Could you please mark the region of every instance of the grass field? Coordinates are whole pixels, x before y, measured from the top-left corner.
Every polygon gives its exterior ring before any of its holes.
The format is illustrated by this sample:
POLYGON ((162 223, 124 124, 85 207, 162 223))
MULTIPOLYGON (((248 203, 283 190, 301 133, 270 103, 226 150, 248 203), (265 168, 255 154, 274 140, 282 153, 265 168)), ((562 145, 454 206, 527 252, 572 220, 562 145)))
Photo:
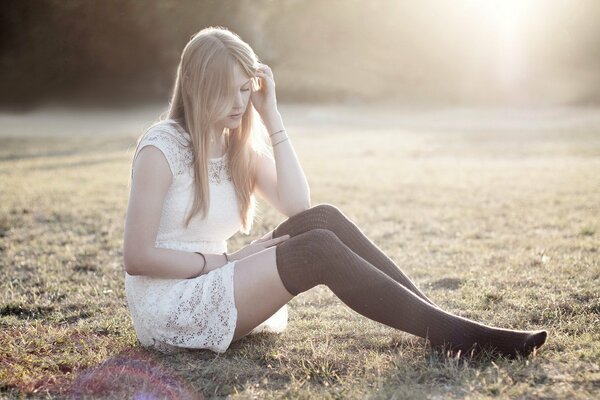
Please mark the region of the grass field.
MULTIPOLYGON (((139 129, 120 130, 100 122, 92 128, 83 121, 65 130, 35 117, 3 117, 0 144, 0 393, 1 397, 64 397, 87 394, 105 397, 195 397, 270 398, 595 398, 600 392, 600 124, 595 116, 591 120, 548 112, 533 122, 511 116, 471 116, 467 114, 424 114, 416 120, 387 117, 344 111, 281 112, 310 184, 313 204, 325 202, 337 205, 407 272, 434 302, 453 312, 491 324, 514 329, 548 329, 548 342, 535 356, 525 360, 488 359, 468 360, 447 359, 431 352, 423 340, 367 319, 349 309, 322 285, 291 300, 289 326, 283 334, 260 333, 237 342, 224 354, 196 350, 167 356, 138 347, 127 308, 123 284, 122 241, 132 147, 139 129)), ((235 235, 228 244, 231 252, 277 225, 284 217, 262 204, 251 236, 235 235)))

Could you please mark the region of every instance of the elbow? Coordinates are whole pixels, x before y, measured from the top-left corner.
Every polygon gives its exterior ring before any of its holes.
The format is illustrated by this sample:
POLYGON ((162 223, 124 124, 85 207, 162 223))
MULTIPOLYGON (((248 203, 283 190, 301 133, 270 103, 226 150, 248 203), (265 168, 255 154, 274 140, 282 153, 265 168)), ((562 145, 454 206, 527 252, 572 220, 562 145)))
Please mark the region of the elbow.
POLYGON ((311 208, 310 193, 307 191, 306 195, 303 201, 303 202, 300 203, 297 209, 299 213, 303 211, 307 210, 311 208))
POLYGON ((294 207, 290 209, 288 213, 288 217, 290 217, 300 213, 310 208, 310 199, 307 199, 307 200, 303 202, 298 204, 294 207))
POLYGON ((311 208, 310 195, 310 191, 307 185, 305 192, 301 194, 297 193, 292 195, 288 199, 285 209, 286 210, 281 212, 288 217, 290 217, 300 213, 310 208, 311 208))
POLYGON ((305 197, 303 202, 301 203, 300 208, 300 212, 308 209, 311 208, 310 193, 309 189, 307 188, 306 196, 305 197))
POLYGON ((139 275, 137 265, 135 261, 131 256, 126 256, 124 253, 123 258, 123 263, 125 270, 126 273, 130 275, 139 275))
POLYGON ((125 248, 123 256, 123 263, 127 274, 132 275, 141 275, 142 267, 145 263, 144 259, 145 259, 143 252, 136 250, 125 248))
POLYGON ((301 212, 307 210, 311 208, 310 201, 310 199, 308 199, 299 207, 299 211, 297 212, 301 212))

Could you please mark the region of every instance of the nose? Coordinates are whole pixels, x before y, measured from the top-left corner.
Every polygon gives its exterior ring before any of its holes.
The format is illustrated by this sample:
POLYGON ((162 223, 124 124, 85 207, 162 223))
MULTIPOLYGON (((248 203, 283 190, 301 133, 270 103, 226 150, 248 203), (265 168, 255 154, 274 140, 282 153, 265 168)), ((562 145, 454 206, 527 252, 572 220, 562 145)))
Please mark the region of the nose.
POLYGON ((234 105, 234 109, 233 113, 235 114, 240 112, 243 111, 244 101, 242 95, 242 93, 238 92, 235 99, 234 105))

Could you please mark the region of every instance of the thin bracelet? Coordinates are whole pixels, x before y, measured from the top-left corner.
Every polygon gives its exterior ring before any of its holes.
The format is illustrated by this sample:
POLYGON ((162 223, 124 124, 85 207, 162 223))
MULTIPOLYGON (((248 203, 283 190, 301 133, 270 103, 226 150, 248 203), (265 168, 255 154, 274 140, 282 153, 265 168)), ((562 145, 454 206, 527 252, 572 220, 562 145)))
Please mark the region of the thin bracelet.
POLYGON ((290 138, 288 137, 286 137, 286 138, 278 142, 271 146, 274 147, 279 144, 284 142, 290 138))
POLYGON ((287 135, 287 134, 285 130, 284 130, 277 132, 272 135, 270 135, 271 142, 272 141, 274 140, 274 136, 280 133, 283 133, 286 137, 287 135))
MULTIPOLYGON (((274 145, 273 142, 274 142, 279 139, 271 139, 271 145, 273 146, 278 143, 280 142, 276 142, 274 145)), ((284 137, 287 139, 289 136, 286 134, 284 137)))
POLYGON ((202 274, 205 268, 207 263, 206 260, 205 255, 200 252, 194 252, 197 254, 201 255, 204 261, 204 264, 201 271, 200 272, 197 276, 203 275, 202 274))
POLYGON ((269 135, 271 137, 278 133, 285 131, 285 129, 283 129, 281 130, 269 135))
POLYGON ((286 137, 286 138, 278 142, 277 143, 272 145, 273 148, 277 145, 283 142, 284 142, 290 138, 288 137, 286 137))
MULTIPOLYGON (((289 135, 286 134, 285 137, 286 139, 289 138, 289 135)), ((273 143, 273 139, 271 142, 273 143)), ((278 142, 274 144, 280 143, 278 142)), ((284 138, 282 141, 285 140, 284 138)))

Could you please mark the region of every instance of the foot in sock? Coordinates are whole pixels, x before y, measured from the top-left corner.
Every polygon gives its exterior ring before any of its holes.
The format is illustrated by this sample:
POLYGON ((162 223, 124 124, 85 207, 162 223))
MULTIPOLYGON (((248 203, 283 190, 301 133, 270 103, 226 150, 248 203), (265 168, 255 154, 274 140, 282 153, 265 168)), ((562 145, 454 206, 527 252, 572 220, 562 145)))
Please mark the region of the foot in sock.
POLYGON ((352 221, 338 208, 330 204, 325 203, 314 206, 287 219, 277 226, 273 232, 273 238, 288 234, 294 236, 315 229, 324 229, 332 231, 338 238, 358 255, 429 303, 435 305, 433 301, 426 297, 393 261, 360 230, 356 224, 352 221))
POLYGON ((324 229, 313 229, 306 232, 296 235, 276 246, 276 260, 278 272, 285 287, 294 296, 320 284, 327 285, 339 299, 355 311, 368 318, 394 328, 428 339, 433 346, 460 352, 464 355, 490 348, 495 354, 506 356, 527 355, 544 343, 547 335, 546 331, 519 331, 491 327, 447 312, 431 304, 374 266, 355 252, 344 243, 331 231, 324 229))

